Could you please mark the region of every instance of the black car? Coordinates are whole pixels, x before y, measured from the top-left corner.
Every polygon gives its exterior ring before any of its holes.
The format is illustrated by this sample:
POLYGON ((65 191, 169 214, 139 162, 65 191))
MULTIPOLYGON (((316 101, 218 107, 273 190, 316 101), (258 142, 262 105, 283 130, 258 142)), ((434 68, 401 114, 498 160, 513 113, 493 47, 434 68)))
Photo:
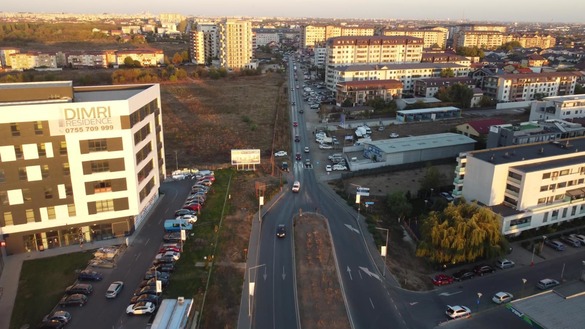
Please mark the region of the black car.
POLYGON ((155 277, 160 278, 170 279, 170 274, 167 272, 159 272, 161 271, 156 272, 156 276, 155 273, 155 272, 151 270, 150 270, 146 272, 144 278, 146 280, 148 280, 155 277))
POLYGON ((296 153, 295 158, 297 161, 301 161, 302 159, 301 158, 301 154, 300 153, 296 153))
POLYGON ((156 283, 157 279, 160 281, 163 287, 168 286, 169 280, 166 278, 152 278, 148 280, 143 280, 139 285, 140 288, 142 288, 146 286, 149 286, 156 287, 156 283))
POLYGON ((66 295, 60 300, 59 304, 61 307, 70 306, 83 306, 87 303, 88 299, 86 295, 80 294, 74 294, 72 295, 66 295))
POLYGON ((295 138, 295 142, 300 142, 300 136, 296 135, 295 138))
POLYGON ((181 236, 180 232, 173 232, 169 233, 166 233, 163 237, 163 241, 168 243, 169 242, 180 242, 181 240, 181 236))
POLYGON ((144 294, 140 295, 131 297, 130 304, 134 304, 142 301, 154 303, 156 305, 158 305, 160 300, 160 297, 156 295, 152 294, 144 294))
POLYGON ((156 289, 156 287, 152 286, 144 286, 146 287, 139 288, 135 290, 134 295, 135 296, 143 295, 144 294, 155 295, 157 294, 156 289))
POLYGON ((473 278, 475 275, 475 273, 474 272, 470 270, 465 269, 454 273, 452 276, 457 281, 461 281, 473 278))
POLYGON ((195 212, 187 209, 180 209, 175 212, 175 217, 191 214, 193 215, 197 214, 195 212))
POLYGON ((277 231, 276 233, 277 237, 282 238, 284 238, 286 235, 286 226, 283 224, 279 224, 277 227, 277 231))
POLYGON ((96 271, 88 270, 82 270, 78 275, 78 280, 83 281, 100 281, 103 279, 103 275, 100 273, 96 271))
POLYGON ((176 260, 172 257, 174 256, 167 255, 166 256, 162 256, 162 257, 153 261, 153 265, 156 266, 163 264, 174 264, 176 260))
POLYGON ((93 286, 90 284, 79 283, 67 287, 65 291, 65 293, 70 295, 73 294, 79 294, 90 295, 93 291, 93 286))
POLYGON ((495 270, 494 268, 488 265, 477 265, 479 266, 475 266, 473 270, 474 271, 476 275, 482 276, 485 274, 493 273, 495 270))
POLYGON ((163 272, 174 272, 175 268, 176 270, 176 265, 173 263, 164 263, 166 264, 161 264, 157 265, 157 267, 158 271, 163 272))
POLYGON ((71 319, 71 315, 68 311, 58 310, 46 315, 43 319, 43 323, 50 322, 60 322, 64 324, 67 324, 71 319))

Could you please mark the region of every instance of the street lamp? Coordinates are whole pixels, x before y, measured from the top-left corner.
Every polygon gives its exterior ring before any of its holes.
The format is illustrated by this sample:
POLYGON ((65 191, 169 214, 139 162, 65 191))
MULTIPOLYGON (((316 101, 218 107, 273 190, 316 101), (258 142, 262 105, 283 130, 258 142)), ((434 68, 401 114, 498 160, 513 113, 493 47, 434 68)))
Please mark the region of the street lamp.
POLYGON ((527 281, 527 279, 523 278, 522 279, 523 285, 522 290, 522 294, 521 294, 523 298, 526 283, 527 281))
POLYGON ((479 312, 480 298, 482 297, 482 293, 478 292, 477 295, 478 296, 477 301, 477 306, 479 312))
POLYGON ((265 264, 261 264, 253 267, 248 268, 248 274, 249 288, 248 301, 249 317, 251 317, 252 313, 251 299, 254 294, 255 288, 255 282, 252 282, 251 270, 261 267, 264 267, 264 280, 266 280, 266 276, 267 277, 265 264))
POLYGON ((258 210, 259 216, 259 222, 262 222, 261 215, 261 206, 265 205, 264 204, 264 198, 263 196, 259 196, 259 212, 258 210))
POLYGON ((178 152, 177 150, 173 151, 175 152, 176 168, 177 171, 179 169, 178 162, 178 152))
POLYGON ((385 278, 386 267, 387 253, 389 238, 389 229, 384 228, 376 227, 376 229, 381 230, 386 232, 386 242, 385 246, 381 246, 381 256, 384 257, 384 264, 383 271, 383 275, 385 278))

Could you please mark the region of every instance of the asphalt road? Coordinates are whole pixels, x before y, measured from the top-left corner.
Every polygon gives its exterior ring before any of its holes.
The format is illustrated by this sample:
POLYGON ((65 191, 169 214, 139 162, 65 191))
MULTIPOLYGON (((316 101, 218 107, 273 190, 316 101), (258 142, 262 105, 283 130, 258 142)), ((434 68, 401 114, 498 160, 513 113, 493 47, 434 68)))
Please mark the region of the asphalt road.
POLYGON ((75 328, 101 329, 106 328, 145 328, 150 316, 128 316, 125 311, 134 292, 142 280, 145 272, 151 265, 153 260, 161 245, 164 232, 163 223, 165 219, 172 218, 175 210, 181 207, 192 184, 190 180, 162 183, 161 192, 165 194, 136 233, 131 244, 119 258, 115 269, 95 269, 104 274, 104 278, 101 282, 93 283, 94 291, 86 305, 81 308, 68 306, 67 311, 71 312, 72 320, 68 327, 75 328), (125 285, 119 296, 114 299, 105 299, 105 293, 110 283, 118 280, 124 281, 125 285))

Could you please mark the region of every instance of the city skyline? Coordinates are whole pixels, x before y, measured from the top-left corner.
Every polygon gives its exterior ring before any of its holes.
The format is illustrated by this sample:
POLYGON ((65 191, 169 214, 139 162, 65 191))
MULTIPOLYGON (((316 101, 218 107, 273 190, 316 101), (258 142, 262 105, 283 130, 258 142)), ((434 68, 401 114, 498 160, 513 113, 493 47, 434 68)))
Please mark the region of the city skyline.
POLYGON ((153 14, 168 13, 176 13, 188 16, 235 16, 266 17, 364 19, 394 19, 472 21, 518 22, 567 23, 580 23, 585 9, 585 2, 576 2, 572 0, 559 0, 554 2, 554 6, 541 0, 530 1, 522 0, 513 2, 501 0, 491 1, 488 6, 484 3, 455 0, 451 0, 449 5, 429 0, 420 0, 416 2, 401 2, 395 3, 385 0, 365 0, 361 2, 337 0, 320 0, 316 6, 314 1, 304 0, 279 3, 273 0, 229 0, 199 1, 190 8, 183 1, 169 0, 162 2, 149 3, 148 7, 143 7, 144 1, 129 0, 121 3, 113 0, 103 0, 99 2, 85 2, 66 0, 55 0, 50 2, 36 2, 33 11, 29 2, 11 2, 4 5, 3 12, 60 13, 85 14, 130 14, 149 13, 153 14))

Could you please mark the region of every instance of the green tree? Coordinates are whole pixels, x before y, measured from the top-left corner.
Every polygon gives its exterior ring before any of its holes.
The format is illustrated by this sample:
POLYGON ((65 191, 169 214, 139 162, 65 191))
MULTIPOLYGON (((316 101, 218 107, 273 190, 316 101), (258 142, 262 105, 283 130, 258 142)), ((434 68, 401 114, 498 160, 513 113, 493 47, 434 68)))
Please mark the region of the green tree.
POLYGON ((576 84, 575 89, 574 95, 575 94, 585 94, 585 87, 579 84, 576 84))
POLYGON ((132 57, 130 56, 126 56, 128 57, 125 57, 123 62, 125 67, 130 68, 134 67, 134 61, 132 57))
POLYGON ((463 56, 478 57, 482 58, 485 56, 484 51, 477 47, 478 46, 474 46, 472 47, 460 47, 456 49, 456 53, 463 56))
POLYGON ((510 41, 512 42, 507 42, 505 43, 501 46, 497 48, 498 51, 509 52, 516 48, 522 47, 521 46, 520 42, 516 41, 510 41))
POLYGON ((421 241, 417 249, 416 256, 425 257, 436 264, 454 264, 474 261, 480 258, 493 258, 503 253, 505 241, 502 237, 498 216, 486 207, 481 207, 474 203, 468 204, 464 200, 456 205, 451 203, 441 212, 432 211, 422 224, 421 241))
POLYGON ((396 218, 400 218, 408 216, 412 213, 412 205, 408 200, 405 194, 399 191, 391 194, 387 196, 386 201, 390 213, 394 215, 396 218))
POLYGON ((470 108, 471 99, 473 98, 473 90, 468 87, 464 85, 457 83, 449 88, 450 97, 453 101, 458 103, 461 108, 470 108))
POLYGON ((449 77, 454 77, 455 75, 454 71, 450 68, 446 68, 446 69, 441 70, 440 75, 440 77, 444 78, 449 77))
POLYGON ((173 55, 172 62, 174 65, 178 65, 182 63, 183 62, 183 58, 181 54, 177 53, 176 53, 173 55))
POLYGON ((351 107, 353 106, 353 102, 351 98, 346 98, 343 102, 341 106, 344 107, 351 107))
POLYGON ((446 176, 438 171, 437 168, 430 165, 428 165, 425 174, 422 179, 420 184, 421 188, 421 191, 425 194, 431 190, 438 190, 442 186, 446 184, 447 180, 446 176))

